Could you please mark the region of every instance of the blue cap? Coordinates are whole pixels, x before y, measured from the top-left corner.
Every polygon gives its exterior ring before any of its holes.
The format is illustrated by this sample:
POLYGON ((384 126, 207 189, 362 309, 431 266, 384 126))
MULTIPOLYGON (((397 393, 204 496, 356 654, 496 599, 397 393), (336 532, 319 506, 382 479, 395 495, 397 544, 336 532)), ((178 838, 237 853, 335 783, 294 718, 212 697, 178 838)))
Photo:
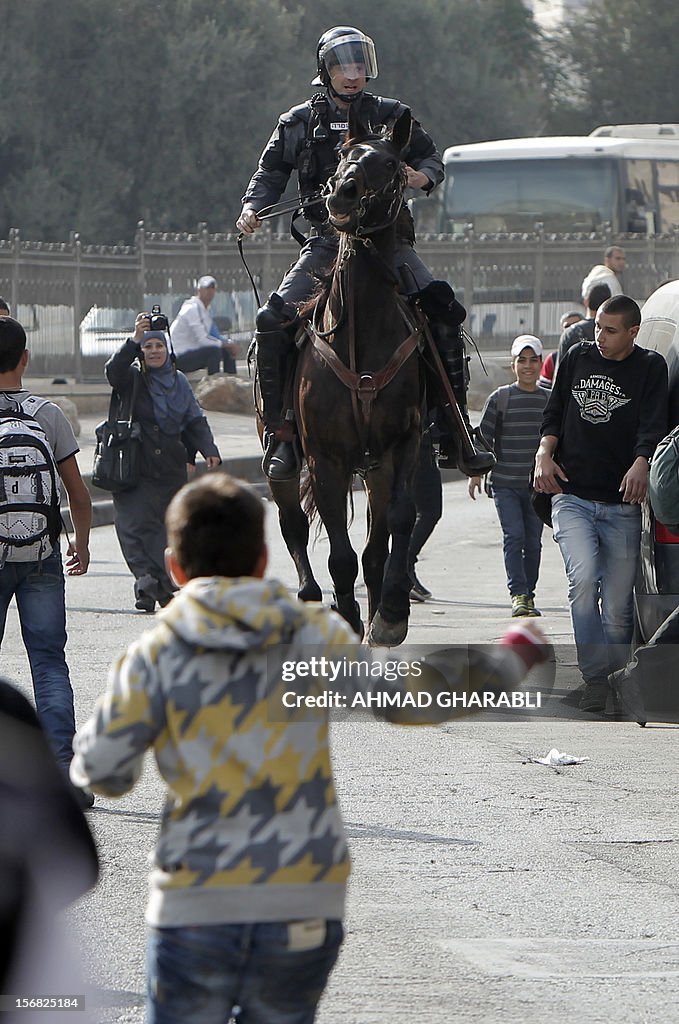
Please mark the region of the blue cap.
POLYGON ((163 341, 167 347, 167 338, 164 332, 160 331, 145 331, 144 334, 142 343, 153 338, 157 338, 163 341))

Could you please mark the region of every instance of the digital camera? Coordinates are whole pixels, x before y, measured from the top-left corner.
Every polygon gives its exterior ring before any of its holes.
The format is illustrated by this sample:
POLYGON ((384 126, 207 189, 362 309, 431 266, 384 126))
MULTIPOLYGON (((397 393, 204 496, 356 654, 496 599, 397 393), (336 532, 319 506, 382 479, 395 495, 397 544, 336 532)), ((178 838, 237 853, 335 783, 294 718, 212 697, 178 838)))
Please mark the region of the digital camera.
POLYGON ((167 317, 161 313, 160 306, 155 304, 152 308, 150 318, 150 331, 169 331, 169 323, 167 317))

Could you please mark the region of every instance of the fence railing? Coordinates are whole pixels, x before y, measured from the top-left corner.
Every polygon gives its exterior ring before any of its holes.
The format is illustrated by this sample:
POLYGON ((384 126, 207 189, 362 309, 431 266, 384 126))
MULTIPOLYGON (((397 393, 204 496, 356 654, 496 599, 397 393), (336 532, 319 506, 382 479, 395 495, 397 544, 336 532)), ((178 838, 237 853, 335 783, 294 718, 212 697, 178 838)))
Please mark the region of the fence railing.
MULTIPOLYGON (((132 326, 134 311, 158 302, 171 319, 183 299, 193 292, 196 278, 208 272, 218 279, 218 291, 211 310, 224 331, 249 333, 253 329, 256 306, 248 276, 239 256, 236 235, 210 233, 204 223, 192 234, 149 233, 140 223, 133 245, 85 245, 76 232, 64 244, 22 240, 18 229, 12 229, 8 240, 0 240, 0 290, 29 332, 33 373, 72 375, 78 379, 100 376, 104 360, 132 326)), ((560 314, 580 303, 580 283, 593 264, 601 261, 604 247, 615 242, 625 247, 628 265, 622 280, 626 292, 641 301, 666 280, 679 278, 679 234, 653 237, 594 235, 583 237, 548 236, 538 226, 533 234, 497 236, 422 236, 417 250, 436 276, 449 280, 468 310, 467 326, 483 350, 505 348, 512 336, 525 331, 539 335, 548 346, 557 342, 560 314)), ((274 289, 298 254, 297 243, 284 236, 274 234, 266 226, 245 241, 245 256, 262 298, 274 289)))

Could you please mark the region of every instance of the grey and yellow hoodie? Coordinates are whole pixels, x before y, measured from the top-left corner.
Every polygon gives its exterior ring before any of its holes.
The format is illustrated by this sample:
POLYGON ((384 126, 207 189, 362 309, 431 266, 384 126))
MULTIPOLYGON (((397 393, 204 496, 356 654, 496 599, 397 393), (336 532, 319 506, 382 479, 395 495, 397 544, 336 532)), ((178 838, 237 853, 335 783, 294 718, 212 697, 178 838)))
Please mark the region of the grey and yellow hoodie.
POLYGON ((330 765, 327 713, 284 711, 281 661, 301 662, 313 655, 336 661, 369 656, 342 618, 318 604, 300 604, 276 580, 212 577, 191 580, 112 669, 106 693, 99 700, 92 718, 75 736, 72 781, 107 796, 118 796, 130 790, 139 776, 145 751, 151 747, 168 790, 151 875, 147 920, 153 927, 342 918, 350 862, 330 765))
POLYGON ((151 876, 147 921, 156 926, 342 917, 349 858, 331 772, 327 720, 306 715, 288 717, 275 712, 270 677, 283 647, 291 660, 311 649, 319 656, 340 658, 351 651, 360 656, 358 640, 342 619, 322 606, 297 602, 277 581, 213 577, 191 580, 157 618, 157 622, 112 668, 107 691, 75 741, 71 778, 101 794, 115 796, 130 790, 139 776, 145 750, 151 747, 168 790, 151 876))

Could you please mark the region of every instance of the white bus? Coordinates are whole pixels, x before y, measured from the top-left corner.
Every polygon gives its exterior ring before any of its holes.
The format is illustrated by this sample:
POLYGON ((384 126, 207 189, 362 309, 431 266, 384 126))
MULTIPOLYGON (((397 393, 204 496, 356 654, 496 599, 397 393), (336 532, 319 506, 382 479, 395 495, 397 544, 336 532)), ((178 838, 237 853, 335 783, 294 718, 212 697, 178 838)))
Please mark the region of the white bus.
POLYGON ((455 146, 444 151, 446 177, 437 213, 438 225, 431 224, 432 206, 415 203, 419 232, 435 230, 441 233, 462 234, 470 224, 476 234, 534 232, 536 223, 542 223, 546 232, 559 234, 596 232, 609 225, 613 234, 632 233, 639 236, 663 233, 679 227, 679 139, 671 126, 634 126, 629 126, 630 134, 657 131, 656 137, 625 138, 616 133, 625 130, 625 126, 605 126, 585 137, 522 138, 455 146))

